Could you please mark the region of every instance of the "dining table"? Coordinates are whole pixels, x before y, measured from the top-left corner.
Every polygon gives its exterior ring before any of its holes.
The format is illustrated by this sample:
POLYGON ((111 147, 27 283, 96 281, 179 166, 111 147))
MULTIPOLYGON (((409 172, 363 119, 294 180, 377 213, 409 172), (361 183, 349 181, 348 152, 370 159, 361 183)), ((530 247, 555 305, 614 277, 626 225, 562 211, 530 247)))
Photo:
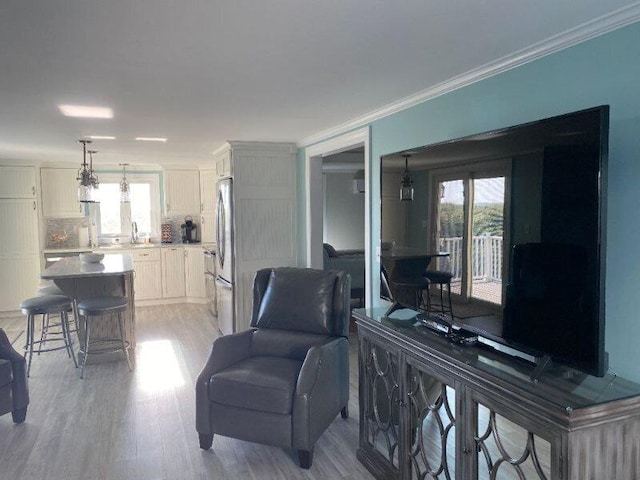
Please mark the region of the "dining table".
MULTIPOLYGON (((83 323, 79 320, 78 303, 84 299, 100 296, 126 296, 128 300, 128 308, 123 314, 125 322, 125 338, 129 343, 132 353, 135 346, 135 318, 134 271, 133 260, 131 254, 106 254, 100 262, 90 263, 81 261, 80 257, 64 257, 41 272, 41 279, 46 280, 52 280, 72 301, 73 314, 76 320, 77 334, 80 346, 84 344, 85 333, 83 323)), ((101 321, 91 325, 91 340, 110 339, 119 337, 119 329, 117 316, 102 316, 101 321)), ((89 355, 89 363, 111 359, 116 354, 104 354, 95 356, 89 355)), ((121 354, 116 358, 122 358, 121 354)), ((93 353, 90 348, 89 353, 93 353)))

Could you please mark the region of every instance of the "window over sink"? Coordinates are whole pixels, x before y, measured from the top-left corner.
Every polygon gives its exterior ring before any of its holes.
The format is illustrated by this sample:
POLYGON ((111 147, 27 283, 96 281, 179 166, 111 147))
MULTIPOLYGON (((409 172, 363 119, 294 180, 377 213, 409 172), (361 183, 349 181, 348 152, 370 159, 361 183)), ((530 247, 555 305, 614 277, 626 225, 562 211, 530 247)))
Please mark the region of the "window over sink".
POLYGON ((130 186, 130 203, 120 203, 120 187, 121 175, 113 173, 100 173, 100 203, 96 205, 96 217, 99 235, 103 237, 118 237, 131 235, 131 222, 136 222, 139 236, 159 237, 160 213, 160 184, 159 173, 151 173, 141 174, 134 171, 126 173, 130 186))

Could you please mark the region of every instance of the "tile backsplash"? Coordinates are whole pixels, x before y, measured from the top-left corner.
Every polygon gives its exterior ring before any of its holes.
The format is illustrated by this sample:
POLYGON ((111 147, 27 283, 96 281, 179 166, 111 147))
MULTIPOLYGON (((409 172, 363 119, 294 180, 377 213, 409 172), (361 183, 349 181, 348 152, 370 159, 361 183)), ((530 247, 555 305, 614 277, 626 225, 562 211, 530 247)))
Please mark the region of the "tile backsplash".
POLYGON ((78 227, 89 227, 89 218, 46 218, 46 248, 74 248, 79 246, 78 227))

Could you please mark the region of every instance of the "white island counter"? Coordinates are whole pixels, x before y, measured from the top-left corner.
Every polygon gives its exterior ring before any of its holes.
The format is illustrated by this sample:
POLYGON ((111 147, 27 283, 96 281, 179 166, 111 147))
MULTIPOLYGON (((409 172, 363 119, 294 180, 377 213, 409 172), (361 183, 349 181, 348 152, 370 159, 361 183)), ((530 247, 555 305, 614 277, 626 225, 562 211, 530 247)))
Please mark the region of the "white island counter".
MULTIPOLYGON (((47 280, 51 280, 68 296, 73 299, 74 315, 77 319, 77 303, 83 299, 98 296, 127 296, 129 300, 129 306, 124 315, 126 327, 126 338, 130 343, 132 350, 135 345, 135 324, 134 273, 133 260, 130 254, 107 254, 100 263, 82 263, 78 257, 64 258, 42 271, 41 278, 47 280)), ((116 318, 105 317, 103 321, 92 324, 91 339, 112 338, 118 335, 118 327, 116 318)), ((82 344, 84 337, 82 322, 76 322, 78 329, 78 338, 82 344)), ((97 360, 101 357, 109 358, 110 355, 96 357, 89 356, 89 361, 97 360)), ((122 354, 117 357, 122 359, 122 354)))

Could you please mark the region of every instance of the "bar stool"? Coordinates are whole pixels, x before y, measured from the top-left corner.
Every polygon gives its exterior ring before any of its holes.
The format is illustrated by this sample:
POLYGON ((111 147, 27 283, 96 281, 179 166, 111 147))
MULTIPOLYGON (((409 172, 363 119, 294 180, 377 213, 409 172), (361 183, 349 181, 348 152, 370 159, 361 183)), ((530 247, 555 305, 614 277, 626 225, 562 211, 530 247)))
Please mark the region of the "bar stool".
MULTIPOLYGON (((40 347, 46 342, 49 335, 60 336, 64 332, 60 331, 56 331, 55 329, 61 327, 61 322, 57 323, 51 323, 50 315, 44 315, 42 323, 40 341, 39 347, 40 347)), ((61 289, 51 281, 45 281, 37 288, 37 296, 54 295, 65 295, 61 289)), ((77 329, 74 317, 68 319, 68 333, 75 333, 77 329)), ((70 335, 71 344, 73 344, 72 337, 70 335)), ((39 354, 42 350, 39 348, 38 352, 39 354)))
POLYGON ((439 286, 440 292, 440 304, 442 313, 449 313, 453 319, 453 314, 451 296, 451 281, 453 277, 452 273, 446 271, 434 270, 427 270, 425 273, 425 277, 429 279, 431 283, 439 286), (446 309, 443 294, 443 289, 446 284, 448 297, 448 305, 446 309))
POLYGON ((128 308, 128 297, 121 297, 106 296, 104 297, 95 297, 86 299, 79 302, 77 306, 78 315, 82 316, 85 333, 84 345, 81 349, 82 356, 81 371, 80 378, 83 379, 84 369, 87 361, 90 345, 103 345, 110 344, 114 342, 120 342, 120 348, 107 348, 92 352, 97 354, 112 353, 122 351, 125 355, 129 370, 132 370, 128 349, 130 345, 125 336, 124 320, 122 313, 128 308), (90 340, 90 317, 96 317, 117 314, 120 338, 110 338, 93 341, 90 340))
POLYGON ((413 293, 415 297, 413 306, 417 309, 421 310, 423 308, 424 300, 423 292, 429 290, 430 280, 425 277, 403 277, 392 280, 392 285, 395 291, 394 294, 394 298, 398 298, 397 291, 404 291, 408 293, 413 293))
POLYGON ((21 302, 20 307, 23 314, 27 316, 27 327, 26 342, 24 346, 25 358, 28 356, 27 376, 29 376, 33 353, 34 346, 38 344, 38 353, 60 350, 66 348, 68 354, 73 360, 75 366, 77 367, 76 359, 72 348, 73 344, 69 330, 68 312, 72 310, 71 301, 68 297, 61 295, 44 295, 27 299, 21 302), (48 325, 48 320, 49 314, 59 314, 61 319, 60 325, 61 329, 59 338, 34 340, 35 325, 35 316, 43 314, 42 325, 48 325), (62 341, 63 345, 57 347, 53 347, 42 349, 42 345, 48 341, 62 341))

